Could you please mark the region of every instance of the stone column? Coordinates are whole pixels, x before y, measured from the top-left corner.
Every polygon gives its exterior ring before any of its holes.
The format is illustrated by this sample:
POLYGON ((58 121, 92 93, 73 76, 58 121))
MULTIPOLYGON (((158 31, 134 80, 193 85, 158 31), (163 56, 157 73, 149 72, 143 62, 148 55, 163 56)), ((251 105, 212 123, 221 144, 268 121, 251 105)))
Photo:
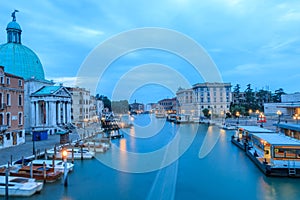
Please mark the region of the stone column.
POLYGON ((39 109, 39 104, 37 100, 35 103, 35 126, 38 126, 40 124, 39 109))
POLYGON ((34 127, 36 125, 35 110, 35 102, 31 102, 31 113, 29 117, 31 118, 29 119, 31 122, 31 127, 34 127))
POLYGON ((71 123, 71 103, 69 102, 67 102, 67 123, 71 123))
POLYGON ((48 126, 49 124, 49 103, 47 100, 45 103, 45 108, 46 116, 45 114, 46 118, 45 121, 45 125, 48 126))
POLYGON ((63 123, 61 121, 61 102, 58 102, 57 107, 57 123, 59 124, 63 123))
POLYGON ((63 118, 62 123, 66 123, 66 103, 64 102, 61 103, 62 109, 62 114, 63 118))
POLYGON ((49 125, 52 126, 56 125, 56 114, 57 116, 56 109, 56 102, 52 101, 48 103, 50 103, 50 106, 49 113, 50 111, 49 115, 50 113, 50 118, 49 123, 50 121, 49 125))

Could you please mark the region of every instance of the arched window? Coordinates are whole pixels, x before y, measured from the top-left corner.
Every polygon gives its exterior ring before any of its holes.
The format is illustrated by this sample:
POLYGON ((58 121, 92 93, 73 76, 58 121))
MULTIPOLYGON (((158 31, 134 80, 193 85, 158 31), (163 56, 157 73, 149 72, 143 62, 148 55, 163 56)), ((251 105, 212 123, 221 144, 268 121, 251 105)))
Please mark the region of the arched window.
POLYGON ((20 94, 18 98, 18 106, 22 106, 22 95, 20 94))
POLYGON ((10 113, 8 113, 6 114, 7 122, 7 126, 10 126, 11 124, 10 113))
POLYGON ((22 113, 19 113, 18 116, 18 124, 21 125, 22 125, 22 120, 23 122, 22 117, 22 113))
POLYGON ((2 112, 0 115, 0 125, 4 125, 4 116, 2 112))
POLYGON ((9 105, 10 107, 11 103, 10 94, 8 92, 7 95, 7 100, 6 98, 7 102, 6 101, 8 107, 9 105))

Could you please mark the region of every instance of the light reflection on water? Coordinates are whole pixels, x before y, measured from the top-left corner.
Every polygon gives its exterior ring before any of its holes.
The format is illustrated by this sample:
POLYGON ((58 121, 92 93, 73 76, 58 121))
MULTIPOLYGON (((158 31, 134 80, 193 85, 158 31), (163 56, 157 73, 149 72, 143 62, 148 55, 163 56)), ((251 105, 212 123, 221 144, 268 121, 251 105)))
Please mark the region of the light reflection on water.
MULTIPOLYGON (((264 176, 249 158, 239 149, 230 143, 230 138, 234 131, 224 131, 215 126, 200 125, 199 127, 192 124, 184 125, 177 125, 167 122, 161 132, 150 138, 135 138, 136 129, 128 130, 131 134, 125 134, 125 139, 114 140, 112 145, 118 146, 114 151, 110 150, 107 153, 99 155, 114 159, 118 153, 120 156, 119 164, 126 167, 131 165, 142 164, 140 163, 129 163, 127 156, 126 151, 137 152, 150 152, 161 148, 167 144, 174 138, 177 131, 180 136, 180 142, 186 142, 188 136, 195 136, 194 141, 179 160, 164 168, 153 172, 141 173, 129 173, 118 171, 108 167, 95 159, 75 162, 75 171, 69 175, 69 184, 68 188, 64 188, 62 182, 58 182, 53 184, 47 184, 41 194, 35 195, 30 199, 75 199, 133 199, 187 199, 191 200, 196 199, 212 200, 216 199, 271 200, 279 200, 283 199, 294 200, 300 199, 300 179, 280 178, 273 178, 264 176), (200 148, 205 138, 209 141, 218 134, 219 138, 216 144, 209 154, 200 160, 198 156, 200 148), (194 130, 198 130, 196 135, 195 135, 194 130)), ((21 198, 10 198, 13 199, 23 199, 21 198)))

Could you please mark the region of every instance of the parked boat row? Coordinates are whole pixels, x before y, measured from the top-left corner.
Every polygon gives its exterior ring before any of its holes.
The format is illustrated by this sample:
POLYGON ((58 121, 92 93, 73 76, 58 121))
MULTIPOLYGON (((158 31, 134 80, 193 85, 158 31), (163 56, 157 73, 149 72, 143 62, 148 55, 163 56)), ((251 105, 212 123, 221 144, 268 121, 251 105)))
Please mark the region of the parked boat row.
POLYGON ((296 139, 262 128, 253 126, 240 126, 237 131, 237 133, 233 136, 231 142, 246 152, 246 154, 258 167, 262 172, 268 176, 298 177, 300 177, 300 141, 296 139))

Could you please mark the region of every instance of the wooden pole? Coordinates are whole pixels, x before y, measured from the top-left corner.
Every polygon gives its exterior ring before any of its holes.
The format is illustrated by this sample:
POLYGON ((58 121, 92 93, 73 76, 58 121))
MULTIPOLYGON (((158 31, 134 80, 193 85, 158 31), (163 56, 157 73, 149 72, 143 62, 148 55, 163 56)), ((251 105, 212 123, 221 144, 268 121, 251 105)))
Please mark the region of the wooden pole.
POLYGON ((13 155, 11 155, 10 158, 10 162, 12 165, 13 161, 13 155))
POLYGON ((72 161, 71 161, 73 165, 74 163, 74 147, 72 147, 72 161))
POLYGON ((30 178, 33 178, 33 163, 31 161, 30 166, 30 178))
POLYGON ((8 180, 9 168, 7 167, 5 171, 5 199, 8 200, 9 196, 8 189, 8 180))
POLYGON ((94 151, 96 154, 96 145, 94 140, 94 151))
POLYGON ((81 150, 81 160, 83 160, 83 145, 80 146, 81 150))
POLYGON ((22 158, 22 166, 24 166, 24 156, 22 156, 21 160, 22 158))
POLYGON ((52 159, 52 167, 54 171, 55 165, 55 156, 53 156, 52 159))
POLYGON ((46 161, 47 159, 47 149, 45 147, 44 157, 46 161))
POLYGON ((46 182, 46 164, 47 163, 43 162, 43 170, 44 182, 46 182))

